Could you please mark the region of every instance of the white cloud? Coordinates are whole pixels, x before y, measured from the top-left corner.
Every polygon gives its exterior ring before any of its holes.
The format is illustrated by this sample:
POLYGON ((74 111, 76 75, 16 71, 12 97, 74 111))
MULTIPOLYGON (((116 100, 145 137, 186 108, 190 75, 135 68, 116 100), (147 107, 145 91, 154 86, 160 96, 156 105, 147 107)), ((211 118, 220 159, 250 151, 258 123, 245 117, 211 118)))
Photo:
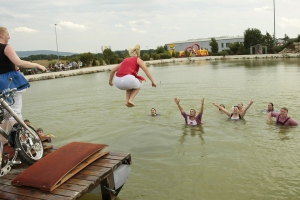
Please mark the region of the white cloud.
POLYGON ((33 33, 38 31, 30 28, 24 27, 20 27, 12 29, 18 32, 20 32, 33 33))
POLYGON ((73 23, 69 21, 62 21, 58 23, 60 24, 59 25, 72 29, 81 30, 86 30, 87 28, 86 26, 78 24, 73 23))
POLYGON ((137 26, 144 25, 151 25, 152 23, 144 19, 140 20, 129 21, 130 26, 131 25, 137 26))
POLYGON ((132 29, 131 29, 133 32, 146 33, 146 31, 137 29, 138 28, 132 27, 132 29))
POLYGON ((123 25, 119 23, 120 24, 115 24, 115 27, 121 28, 124 27, 123 25))
POLYGON ((179 30, 181 29, 177 26, 164 26, 160 28, 163 28, 161 29, 172 30, 179 30))
POLYGON ((259 12, 268 12, 272 10, 272 8, 268 6, 264 6, 266 7, 256 8, 254 8, 254 11, 259 12))
POLYGON ((282 17, 279 22, 280 26, 284 28, 287 27, 293 27, 300 28, 300 19, 290 19, 283 17, 282 17))

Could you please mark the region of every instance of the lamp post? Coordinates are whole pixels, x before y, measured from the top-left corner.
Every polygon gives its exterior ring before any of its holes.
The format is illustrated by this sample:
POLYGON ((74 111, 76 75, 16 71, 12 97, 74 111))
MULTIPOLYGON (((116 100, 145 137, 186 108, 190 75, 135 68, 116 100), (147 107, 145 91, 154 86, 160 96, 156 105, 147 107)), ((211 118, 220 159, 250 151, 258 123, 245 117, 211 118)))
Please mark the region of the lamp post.
POLYGON ((55 24, 55 28, 56 40, 57 53, 58 61, 59 61, 58 49, 57 36, 56 28, 57 24, 55 24))
POLYGON ((273 4, 274 14, 274 44, 276 47, 276 41, 275 28, 275 0, 273 0, 273 4))

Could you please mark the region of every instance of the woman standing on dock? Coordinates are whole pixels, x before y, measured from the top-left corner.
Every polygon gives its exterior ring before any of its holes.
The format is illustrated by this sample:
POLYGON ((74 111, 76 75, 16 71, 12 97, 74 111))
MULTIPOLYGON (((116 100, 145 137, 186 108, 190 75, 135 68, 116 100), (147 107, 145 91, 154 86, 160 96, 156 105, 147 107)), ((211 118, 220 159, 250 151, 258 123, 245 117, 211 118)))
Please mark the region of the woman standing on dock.
MULTIPOLYGON (((30 85, 23 75, 23 74, 16 70, 15 66, 23 68, 38 68, 43 71, 47 70, 45 67, 36 63, 32 63, 27 61, 22 61, 8 42, 10 38, 7 28, 0 26, 0 83, 0 91, 2 91, 8 87, 10 84, 10 88, 17 88, 17 93, 14 98, 15 102, 11 107, 16 114, 22 119, 21 111, 22 107, 22 91, 25 89, 30 87, 30 85), (12 79, 11 86, 10 83, 10 77, 12 79)), ((12 126, 14 123, 14 119, 10 117, 11 122, 6 124, 12 126)), ((4 125, 6 130, 11 128, 4 125)))

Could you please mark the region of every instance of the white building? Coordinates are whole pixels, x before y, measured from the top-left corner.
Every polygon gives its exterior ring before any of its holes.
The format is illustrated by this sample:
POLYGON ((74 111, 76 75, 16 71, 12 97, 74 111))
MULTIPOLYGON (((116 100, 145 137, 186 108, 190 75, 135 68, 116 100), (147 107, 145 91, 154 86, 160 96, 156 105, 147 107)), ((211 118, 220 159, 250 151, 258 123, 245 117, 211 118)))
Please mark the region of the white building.
MULTIPOLYGON (((189 46, 193 45, 193 48, 196 49, 198 48, 196 44, 198 44, 199 45, 201 49, 206 49, 211 52, 211 48, 209 44, 211 42, 211 38, 199 38, 197 39, 190 39, 186 41, 180 41, 166 44, 168 48, 168 50, 183 51, 185 51, 189 46)), ((214 37, 216 40, 219 46, 219 52, 226 49, 229 49, 229 44, 236 42, 243 43, 244 43, 244 37, 242 36, 231 37, 227 36, 222 36, 220 37, 214 37)))

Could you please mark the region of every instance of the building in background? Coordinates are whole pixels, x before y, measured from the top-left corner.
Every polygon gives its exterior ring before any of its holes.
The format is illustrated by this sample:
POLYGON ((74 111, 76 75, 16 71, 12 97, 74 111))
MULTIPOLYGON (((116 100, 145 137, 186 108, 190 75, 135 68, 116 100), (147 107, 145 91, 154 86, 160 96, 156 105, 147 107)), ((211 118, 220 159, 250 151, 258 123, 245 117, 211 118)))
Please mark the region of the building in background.
MULTIPOLYGON (((197 39, 190 39, 186 41, 182 41, 174 42, 166 44, 170 52, 177 51, 184 51, 190 46, 194 44, 198 44, 202 50, 206 49, 211 52, 211 48, 209 44, 211 42, 211 38, 199 38, 197 39)), ((223 36, 219 37, 214 37, 216 40, 219 46, 219 52, 226 49, 229 49, 229 45, 232 43, 238 42, 240 43, 244 43, 244 37, 242 36, 231 37, 229 36, 223 36)))

